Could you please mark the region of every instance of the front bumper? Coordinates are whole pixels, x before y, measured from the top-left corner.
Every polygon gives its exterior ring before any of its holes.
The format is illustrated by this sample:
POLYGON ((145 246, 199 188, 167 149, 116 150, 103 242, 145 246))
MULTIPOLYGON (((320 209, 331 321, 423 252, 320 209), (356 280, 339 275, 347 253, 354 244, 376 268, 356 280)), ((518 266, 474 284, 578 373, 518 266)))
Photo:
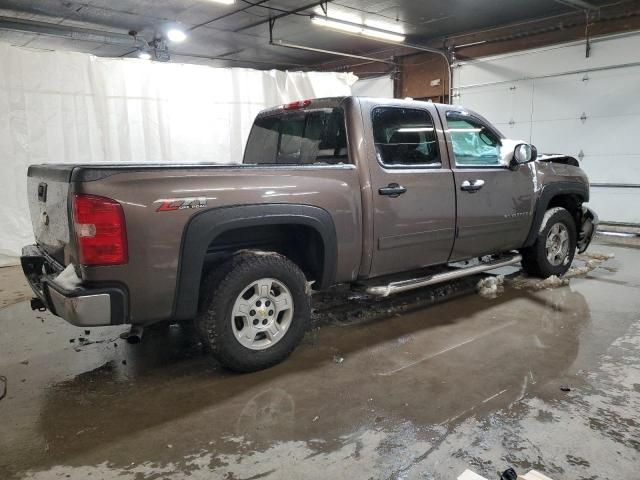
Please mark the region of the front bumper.
POLYGON ((599 221, 597 214, 590 208, 583 206, 582 211, 581 219, 578 231, 578 238, 577 243, 578 253, 582 253, 587 250, 588 246, 589 246, 596 231, 599 221))
MULTIPOLYGON (((45 308, 74 325, 82 327, 106 326, 125 323, 127 318, 127 295, 125 289, 118 287, 107 287, 91 288, 79 287, 73 290, 67 290, 56 283, 54 279, 62 270, 62 266, 49 257, 36 245, 29 245, 22 249, 21 263, 24 274, 35 294, 45 308)), ((39 302, 32 302, 33 308, 37 308, 39 302)))

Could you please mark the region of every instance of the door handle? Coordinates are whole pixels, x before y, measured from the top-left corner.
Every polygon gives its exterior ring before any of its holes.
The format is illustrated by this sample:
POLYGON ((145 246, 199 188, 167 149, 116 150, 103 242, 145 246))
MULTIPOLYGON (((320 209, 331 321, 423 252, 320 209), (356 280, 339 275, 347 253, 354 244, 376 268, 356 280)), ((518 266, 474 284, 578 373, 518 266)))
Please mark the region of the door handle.
POLYGON ((461 183, 461 190, 466 191, 473 193, 479 190, 484 186, 485 182, 481 179, 476 179, 478 180, 470 181, 466 180, 461 183))
POLYGON ((388 186, 380 188, 378 191, 380 195, 391 196, 389 197, 395 198, 403 194, 407 191, 407 188, 396 183, 390 183, 388 186))

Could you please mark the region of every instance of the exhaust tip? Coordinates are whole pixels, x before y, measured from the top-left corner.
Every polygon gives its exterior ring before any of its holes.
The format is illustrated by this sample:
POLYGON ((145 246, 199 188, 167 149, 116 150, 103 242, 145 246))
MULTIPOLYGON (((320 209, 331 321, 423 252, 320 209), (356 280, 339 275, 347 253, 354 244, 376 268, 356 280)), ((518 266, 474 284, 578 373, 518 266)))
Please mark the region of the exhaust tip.
POLYGON ((120 336, 121 339, 126 340, 130 344, 137 344, 141 343, 142 338, 144 329, 142 326, 136 325, 132 325, 130 330, 127 332, 123 332, 120 336))

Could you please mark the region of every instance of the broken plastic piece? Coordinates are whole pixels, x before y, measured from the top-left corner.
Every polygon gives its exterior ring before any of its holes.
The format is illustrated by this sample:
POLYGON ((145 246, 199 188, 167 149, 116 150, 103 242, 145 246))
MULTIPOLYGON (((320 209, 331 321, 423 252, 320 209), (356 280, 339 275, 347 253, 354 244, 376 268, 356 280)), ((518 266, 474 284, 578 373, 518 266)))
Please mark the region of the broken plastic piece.
POLYGON ((501 474, 500 479, 501 480, 516 480, 518 475, 517 474, 513 468, 508 468, 501 474))
POLYGON ((68 291, 72 291, 77 289, 81 284, 82 280, 77 276, 74 265, 71 263, 52 281, 57 285, 63 289, 68 291))

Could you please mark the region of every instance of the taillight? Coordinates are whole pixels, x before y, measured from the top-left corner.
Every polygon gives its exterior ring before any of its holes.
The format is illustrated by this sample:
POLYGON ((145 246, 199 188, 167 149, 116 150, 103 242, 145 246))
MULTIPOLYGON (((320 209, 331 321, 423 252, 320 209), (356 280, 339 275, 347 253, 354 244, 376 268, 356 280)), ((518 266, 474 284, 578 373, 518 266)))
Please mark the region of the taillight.
POLYGON ((112 265, 128 263, 128 255, 125 219, 122 207, 119 203, 111 199, 93 195, 75 194, 73 199, 74 226, 76 237, 80 263, 84 265, 112 265))

